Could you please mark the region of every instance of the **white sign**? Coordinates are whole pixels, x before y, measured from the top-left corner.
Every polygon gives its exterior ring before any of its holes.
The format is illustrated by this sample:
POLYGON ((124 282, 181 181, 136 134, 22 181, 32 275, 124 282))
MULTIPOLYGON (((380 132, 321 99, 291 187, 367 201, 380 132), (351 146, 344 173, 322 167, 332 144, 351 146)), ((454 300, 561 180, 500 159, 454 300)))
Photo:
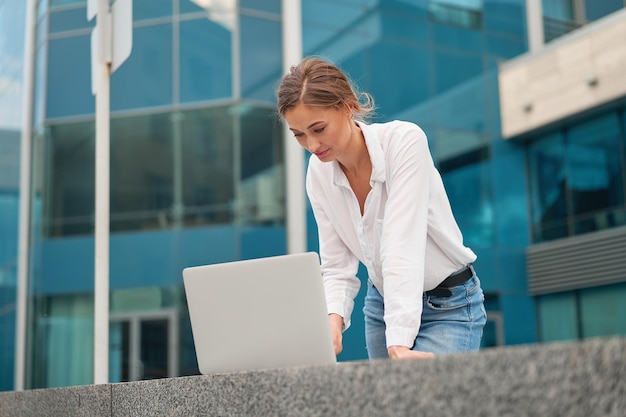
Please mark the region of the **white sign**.
MULTIPOLYGON (((92 93, 97 94, 100 83, 98 66, 104 64, 110 64, 110 75, 130 56, 132 48, 132 0, 118 0, 113 3, 110 11, 103 16, 98 16, 96 24, 92 30, 91 43, 92 93)), ((97 12, 98 0, 88 0, 87 7, 87 19, 91 20, 96 16, 97 12)))

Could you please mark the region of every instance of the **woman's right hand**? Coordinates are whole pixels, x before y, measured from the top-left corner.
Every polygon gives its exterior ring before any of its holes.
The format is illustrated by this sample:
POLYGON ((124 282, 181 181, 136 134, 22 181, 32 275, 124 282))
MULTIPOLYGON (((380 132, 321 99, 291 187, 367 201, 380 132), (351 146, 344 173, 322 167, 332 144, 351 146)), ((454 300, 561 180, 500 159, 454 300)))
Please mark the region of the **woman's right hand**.
POLYGON ((342 344, 342 335, 344 324, 343 317, 335 313, 329 314, 331 334, 335 351, 335 355, 339 355, 341 352, 343 347, 342 344))

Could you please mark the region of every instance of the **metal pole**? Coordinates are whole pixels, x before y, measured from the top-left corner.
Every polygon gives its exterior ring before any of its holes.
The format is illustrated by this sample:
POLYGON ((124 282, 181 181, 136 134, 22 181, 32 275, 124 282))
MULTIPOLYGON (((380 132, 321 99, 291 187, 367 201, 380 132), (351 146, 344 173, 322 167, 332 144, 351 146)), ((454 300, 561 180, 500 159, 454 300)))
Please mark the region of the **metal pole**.
POLYGON ((537 52, 543 48, 545 40, 543 20, 542 4, 542 0, 526 0, 527 33, 528 39, 528 48, 529 52, 533 53, 537 52))
POLYGON ((109 42, 111 38, 110 27, 109 0, 99 0, 97 16, 98 43, 97 76, 98 84, 96 97, 95 142, 95 239, 94 314, 94 384, 105 384, 109 382, 109 273, 109 238, 110 208, 110 74, 109 42))
POLYGON ((29 270, 28 265, 30 240, 31 188, 31 160, 32 138, 32 109, 33 77, 35 42, 35 23, 36 5, 35 0, 27 0, 26 7, 26 25, 24 54, 22 120, 20 159, 20 186, 18 239, 17 280, 16 309, 16 323, 14 373, 14 390, 19 391, 25 389, 25 380, 27 340, 27 331, 28 276, 29 270))
MULTIPOLYGON (((286 199, 287 253, 299 253, 307 250, 306 235, 305 177, 304 152, 294 139, 286 124, 283 124, 283 137, 285 165, 286 199)), ((301 10, 301 0, 282 0, 282 38, 283 60, 283 72, 287 73, 290 67, 298 63, 302 58, 302 33, 301 10)))

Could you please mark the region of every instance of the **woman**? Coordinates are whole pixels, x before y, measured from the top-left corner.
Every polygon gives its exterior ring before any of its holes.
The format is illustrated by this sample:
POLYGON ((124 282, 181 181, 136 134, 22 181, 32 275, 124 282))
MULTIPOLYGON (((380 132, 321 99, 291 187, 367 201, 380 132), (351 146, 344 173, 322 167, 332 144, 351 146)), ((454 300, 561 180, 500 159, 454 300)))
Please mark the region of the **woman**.
POLYGON ((321 264, 332 335, 336 354, 342 351, 342 332, 347 329, 360 283, 356 275, 360 260, 367 268, 369 280, 364 306, 367 351, 370 358, 425 358, 440 354, 475 350, 479 348, 486 316, 483 304, 484 297, 472 265, 477 256, 463 242, 440 177, 431 157, 426 136, 416 124, 400 121, 378 124, 366 124, 363 120, 373 109, 373 101, 368 94, 357 94, 346 74, 330 62, 317 58, 308 58, 292 68, 282 79, 277 91, 278 111, 301 146, 312 153, 307 172, 306 187, 318 227, 321 264))

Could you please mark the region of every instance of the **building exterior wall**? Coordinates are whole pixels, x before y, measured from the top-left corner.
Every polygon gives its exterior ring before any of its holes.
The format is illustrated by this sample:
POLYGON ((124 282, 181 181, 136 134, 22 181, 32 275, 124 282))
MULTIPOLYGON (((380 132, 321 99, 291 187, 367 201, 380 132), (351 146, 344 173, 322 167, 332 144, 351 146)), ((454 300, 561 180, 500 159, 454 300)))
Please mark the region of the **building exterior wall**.
POLYGON ((547 45, 543 50, 516 58, 500 66, 499 79, 503 137, 526 148, 531 243, 526 252, 528 272, 528 290, 534 297, 537 310, 538 339, 543 342, 576 339, 626 333, 621 309, 626 292, 622 250, 626 221, 626 105, 624 44, 626 40, 626 14, 622 3, 601 4, 587 3, 588 14, 598 20, 547 45), (611 8, 612 14, 597 14, 604 7, 611 8))
POLYGON ((567 117, 602 105, 626 96, 626 50, 622 47, 626 41, 626 10, 622 10, 573 32, 568 36, 555 41, 537 53, 519 57, 502 65, 499 74, 499 84, 501 96, 502 133, 506 139, 558 121, 567 117))

